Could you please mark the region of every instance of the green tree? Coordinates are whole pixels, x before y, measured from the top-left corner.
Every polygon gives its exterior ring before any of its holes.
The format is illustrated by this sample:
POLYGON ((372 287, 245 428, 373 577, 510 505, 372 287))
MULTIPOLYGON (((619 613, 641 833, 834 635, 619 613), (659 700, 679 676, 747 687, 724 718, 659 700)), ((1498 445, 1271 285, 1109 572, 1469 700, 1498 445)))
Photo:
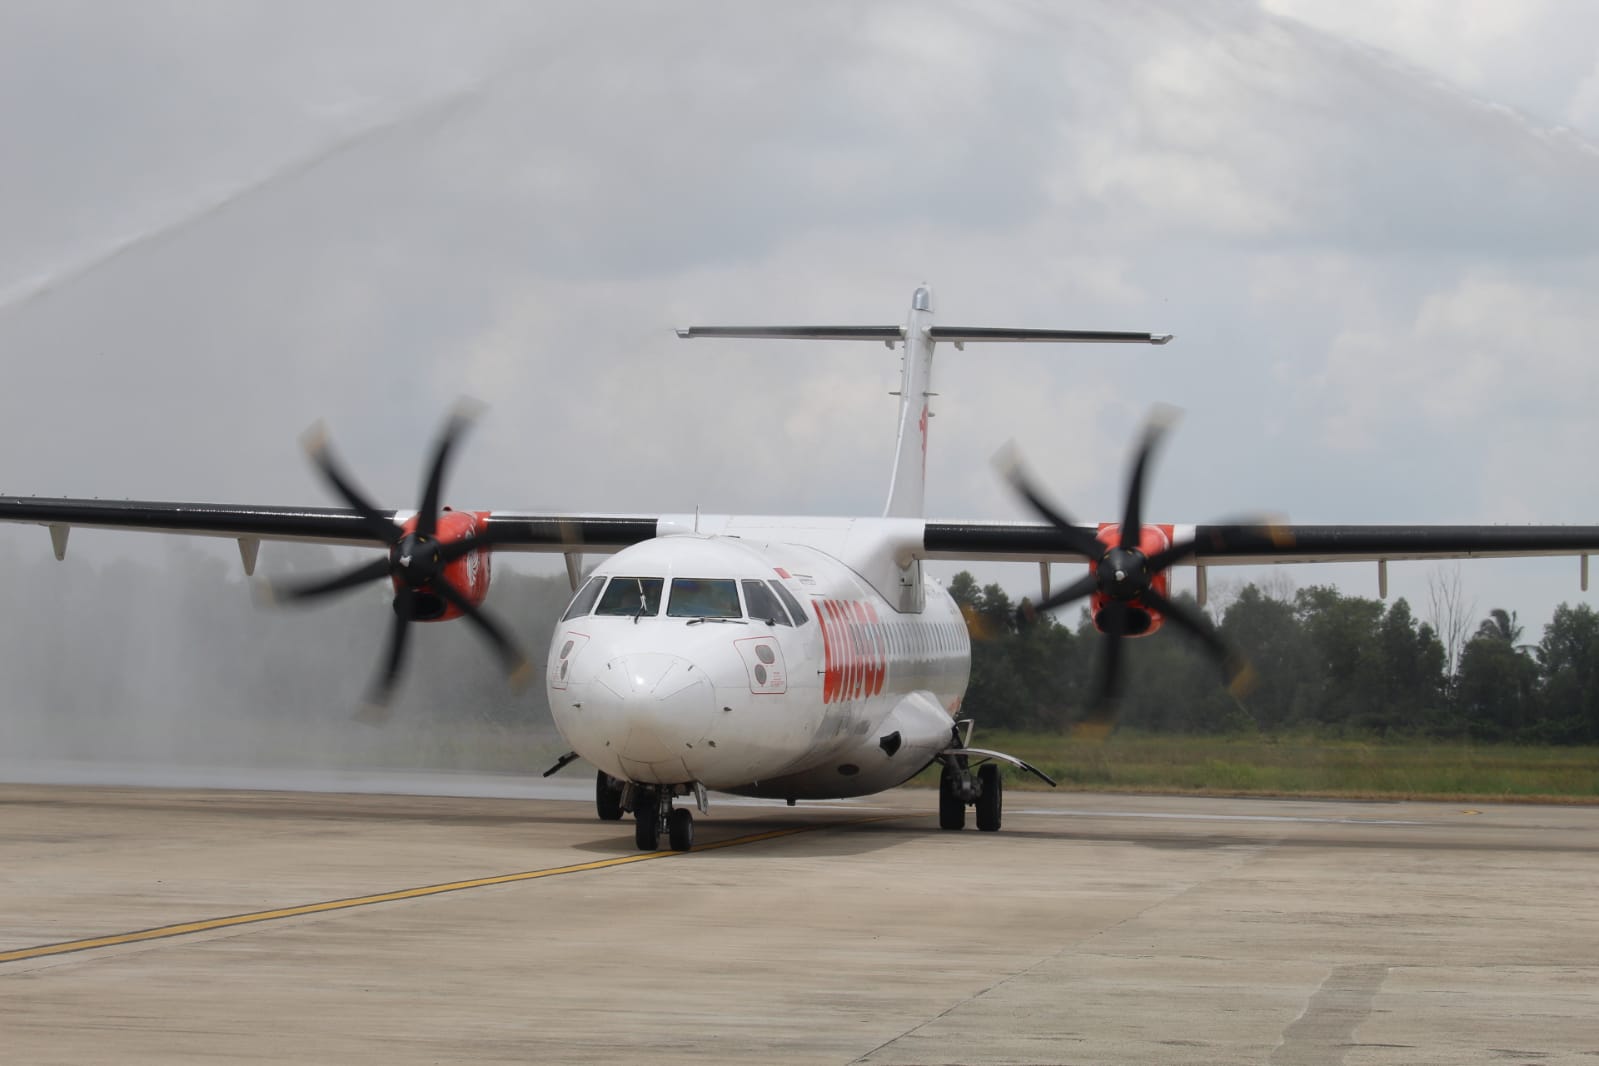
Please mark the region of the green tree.
POLYGON ((1599 744, 1599 614, 1585 603, 1574 607, 1562 604, 1557 607, 1538 647, 1543 683, 1542 699, 1544 714, 1543 739, 1554 743, 1599 744))
POLYGON ((1434 727, 1444 712, 1446 652, 1431 627, 1423 624, 1418 629, 1407 600, 1400 598, 1389 609, 1379 626, 1377 637, 1377 707, 1367 708, 1365 719, 1358 717, 1350 724, 1379 733, 1392 732, 1413 733, 1434 727))
POLYGON ((1518 739, 1530 733, 1538 717, 1536 700, 1539 675, 1538 665, 1505 638, 1501 629, 1481 629, 1463 648, 1455 689, 1455 703, 1459 726, 1468 736, 1489 741, 1508 741, 1518 739))
POLYGON ((1310 704, 1320 689, 1320 663, 1292 604, 1267 595, 1254 583, 1247 585, 1228 609, 1220 628, 1222 635, 1246 657, 1255 675, 1254 689, 1243 698, 1256 726, 1263 731, 1274 732, 1311 717, 1310 704))
POLYGON ((1516 612, 1494 607, 1479 626, 1476 635, 1484 638, 1499 640, 1513 647, 1521 647, 1523 628, 1519 623, 1516 612))
POLYGON ((1386 728, 1382 702, 1382 686, 1371 665, 1379 660, 1378 629, 1385 613, 1382 602, 1358 597, 1344 597, 1333 587, 1315 586, 1296 592, 1296 608, 1320 663, 1320 690, 1310 710, 1317 722, 1336 730, 1386 728))

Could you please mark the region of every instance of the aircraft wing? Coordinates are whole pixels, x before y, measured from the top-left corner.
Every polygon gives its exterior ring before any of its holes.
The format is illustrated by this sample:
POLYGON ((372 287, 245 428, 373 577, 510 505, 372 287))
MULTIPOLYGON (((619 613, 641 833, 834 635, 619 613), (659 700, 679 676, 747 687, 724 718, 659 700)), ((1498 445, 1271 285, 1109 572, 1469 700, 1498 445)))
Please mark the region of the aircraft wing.
MULTIPOLYGON (((1599 526, 1549 525, 1304 525, 1256 523, 1172 526, 1174 542, 1194 541, 1195 551, 1184 563, 1206 566, 1599 554, 1599 526)), ((64 554, 67 531, 76 527, 131 530, 237 539, 252 564, 255 545, 263 541, 294 541, 335 545, 382 547, 356 510, 343 507, 297 507, 6 496, 0 498, 0 521, 49 526, 59 556, 64 554)), ((496 551, 603 554, 652 538, 660 533, 660 516, 486 511, 484 541, 496 551)), ((924 523, 922 557, 943 560, 1087 563, 1085 556, 1063 545, 1059 531, 1045 523, 930 520, 924 523)), ((412 516, 410 511, 385 511, 380 513, 398 523, 412 516)), ((1090 536, 1099 527, 1084 526, 1090 536)))
MULTIPOLYGON (((1361 525, 1213 524, 1172 527, 1174 543, 1195 542, 1195 552, 1184 562, 1200 566, 1416 560, 1488 557, 1513 557, 1599 554, 1599 526, 1531 525, 1361 525)), ((1061 534, 1049 524, 927 521, 924 536, 926 556, 931 559, 1060 562, 1088 562, 1084 556, 1063 546, 1061 534)), ((1082 527, 1091 537, 1099 527, 1082 527)))
MULTIPOLYGON (((292 541, 338 545, 384 547, 355 509, 338 507, 295 507, 0 496, 0 521, 49 526, 58 558, 64 555, 67 531, 75 527, 117 529, 230 538, 240 541, 247 569, 253 569, 255 548, 262 541, 292 541)), ((487 511, 483 541, 496 550, 603 554, 657 536, 657 519, 652 516, 620 515, 566 515, 487 511)), ((397 523, 407 520, 412 511, 380 512, 397 523)))

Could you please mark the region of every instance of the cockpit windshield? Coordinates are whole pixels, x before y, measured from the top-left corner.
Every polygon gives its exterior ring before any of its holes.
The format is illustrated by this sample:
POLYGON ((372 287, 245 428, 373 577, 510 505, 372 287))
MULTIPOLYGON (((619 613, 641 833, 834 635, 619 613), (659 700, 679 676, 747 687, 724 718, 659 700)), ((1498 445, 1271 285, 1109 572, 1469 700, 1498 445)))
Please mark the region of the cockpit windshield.
POLYGON ((600 593, 605 581, 603 577, 596 576, 590 578, 577 593, 561 619, 565 621, 587 615, 592 608, 600 593))
POLYGON ((735 580, 729 579, 677 578, 673 579, 667 610, 668 617, 739 619, 743 616, 735 580))
POLYGON ((742 581, 745 602, 750 617, 770 624, 787 626, 791 624, 788 613, 770 588, 760 580, 747 579, 742 581))
POLYGON ((654 617, 659 611, 664 579, 659 577, 612 577, 600 598, 594 614, 604 616, 654 617))

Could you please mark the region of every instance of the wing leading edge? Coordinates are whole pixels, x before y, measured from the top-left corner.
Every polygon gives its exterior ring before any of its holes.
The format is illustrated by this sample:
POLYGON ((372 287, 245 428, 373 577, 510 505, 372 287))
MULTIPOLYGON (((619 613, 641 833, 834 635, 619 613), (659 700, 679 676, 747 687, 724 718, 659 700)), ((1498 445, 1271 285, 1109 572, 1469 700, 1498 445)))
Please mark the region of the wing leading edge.
MULTIPOLYGON (((257 506, 221 504, 26 497, 0 497, 0 521, 46 525, 63 545, 66 530, 79 527, 232 538, 242 541, 283 541, 375 547, 388 547, 374 536, 364 518, 354 508, 257 506)), ((482 541, 497 550, 562 553, 606 553, 655 537, 658 519, 649 515, 576 515, 488 512, 482 541)), ((409 511, 379 512, 399 524, 410 516, 409 511)))
MULTIPOLYGON (((1599 554, 1599 526, 1529 525, 1319 525, 1213 524, 1175 527, 1179 540, 1191 535, 1197 548, 1187 562, 1206 566, 1599 554)), ((0 521, 49 526, 63 544, 66 530, 79 527, 219 537, 250 541, 280 541, 382 547, 356 510, 339 507, 298 507, 0 496, 0 521)), ((486 511, 485 544, 499 551, 604 554, 656 537, 661 530, 659 516, 486 511)), ((1087 562, 1081 554, 1063 547, 1059 532, 1045 523, 925 521, 921 557, 953 561, 1087 562)), ((390 511, 383 514, 400 523, 410 516, 409 511, 390 511)), ((779 522, 772 526, 773 539, 783 539, 779 522)), ((796 519, 796 534, 805 520, 796 519)))
MULTIPOLYGON (((1316 525, 1212 524, 1176 528, 1179 541, 1189 529, 1196 547, 1188 562, 1208 566, 1572 555, 1599 553, 1599 526, 1520 525, 1316 525)), ((930 521, 926 524, 925 545, 928 558, 956 560, 1087 562, 1084 556, 1063 547, 1060 532, 1047 524, 930 521)), ((1091 536, 1098 527, 1084 527, 1091 536)))

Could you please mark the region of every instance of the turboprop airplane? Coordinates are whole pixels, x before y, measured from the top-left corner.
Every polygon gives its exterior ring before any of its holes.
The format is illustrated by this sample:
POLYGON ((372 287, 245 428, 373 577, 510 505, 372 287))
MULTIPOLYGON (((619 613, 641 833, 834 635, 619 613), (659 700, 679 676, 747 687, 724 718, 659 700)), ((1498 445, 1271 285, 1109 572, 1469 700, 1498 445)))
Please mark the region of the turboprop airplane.
POLYGON ((922 517, 934 348, 939 342, 1167 343, 1167 334, 935 326, 931 291, 921 287, 903 326, 690 327, 678 336, 879 342, 903 352, 897 440, 887 505, 881 517, 542 514, 506 511, 456 511, 442 505, 444 475, 453 450, 476 413, 460 407, 437 438, 417 511, 382 510, 371 503, 338 462, 320 429, 304 439, 312 462, 347 506, 310 508, 0 497, 0 520, 46 525, 59 559, 73 527, 129 529, 235 538, 247 575, 253 573, 261 541, 301 541, 382 548, 380 557, 322 580, 264 587, 273 600, 312 601, 387 578, 396 593, 387 649, 362 717, 382 719, 402 667, 412 623, 463 619, 486 639, 513 681, 529 674, 528 660, 485 607, 493 552, 526 551, 564 554, 575 594, 555 628, 544 676, 555 725, 572 748, 546 775, 581 757, 596 768, 596 809, 604 821, 633 814, 637 848, 692 849, 694 815, 674 802, 689 796, 704 814, 708 790, 788 800, 855 797, 898 786, 932 764, 940 764, 939 826, 959 831, 972 807, 979 830, 996 831, 1002 822, 1002 763, 1048 778, 1019 759, 970 744, 971 723, 959 718, 971 662, 968 628, 951 596, 922 569, 927 560, 1013 560, 1039 563, 1044 587, 1039 611, 1084 599, 1107 642, 1100 702, 1113 707, 1120 685, 1122 640, 1150 635, 1168 621, 1202 641, 1238 685, 1248 669, 1199 616, 1170 595, 1170 567, 1196 565, 1201 604, 1208 565, 1374 560, 1385 593, 1387 560, 1578 554, 1586 590, 1588 553, 1599 550, 1599 526, 1299 526, 1259 522, 1200 525, 1145 524, 1143 481, 1167 420, 1152 419, 1135 451, 1125 507, 1119 521, 1081 526, 1049 501, 1013 459, 1005 472, 1044 522, 933 521, 922 517), (1087 565, 1077 579, 1051 594, 1051 565, 1087 565), (585 577, 586 554, 609 556, 585 577))

